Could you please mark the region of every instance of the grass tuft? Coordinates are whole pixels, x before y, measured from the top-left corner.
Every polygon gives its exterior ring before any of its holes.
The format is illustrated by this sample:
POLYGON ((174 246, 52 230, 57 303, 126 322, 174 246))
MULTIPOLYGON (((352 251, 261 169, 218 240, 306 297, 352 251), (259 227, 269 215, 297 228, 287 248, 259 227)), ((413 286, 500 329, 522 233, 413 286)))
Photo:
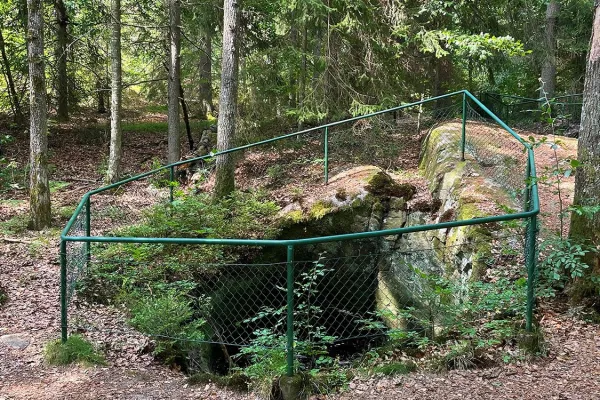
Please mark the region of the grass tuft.
POLYGON ((387 376, 403 375, 415 371, 417 367, 414 362, 391 362, 389 363, 375 366, 372 370, 373 374, 379 374, 387 376))
POLYGON ((92 344, 79 335, 71 335, 64 344, 60 339, 49 342, 46 347, 44 356, 47 363, 51 365, 68 365, 74 363, 79 363, 87 366, 96 365, 105 365, 106 363, 104 356, 96 350, 92 344))

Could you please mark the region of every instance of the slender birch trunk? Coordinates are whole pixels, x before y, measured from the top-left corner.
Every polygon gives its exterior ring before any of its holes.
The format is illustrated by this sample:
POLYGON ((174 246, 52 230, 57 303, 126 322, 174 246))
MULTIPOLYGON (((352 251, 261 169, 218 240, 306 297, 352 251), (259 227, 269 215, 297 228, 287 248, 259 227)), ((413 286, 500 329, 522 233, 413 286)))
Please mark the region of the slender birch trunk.
POLYGON ((121 172, 122 146, 121 114, 122 100, 122 74, 121 51, 121 0, 111 0, 111 114, 110 118, 111 126, 111 133, 109 159, 106 181, 111 182, 116 182, 120 178, 121 172))

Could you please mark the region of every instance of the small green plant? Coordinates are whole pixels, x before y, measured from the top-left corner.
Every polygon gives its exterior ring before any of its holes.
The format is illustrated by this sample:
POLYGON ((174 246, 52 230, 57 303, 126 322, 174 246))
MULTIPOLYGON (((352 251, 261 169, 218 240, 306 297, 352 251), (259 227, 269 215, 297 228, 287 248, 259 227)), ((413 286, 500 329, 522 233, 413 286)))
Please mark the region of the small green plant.
MULTIPOLYGON (((512 281, 506 278, 498 278, 493 282, 470 282, 467 287, 463 287, 458 283, 437 275, 427 274, 413 267, 420 279, 420 303, 418 307, 412 306, 406 307, 397 315, 382 315, 378 317, 387 321, 400 318, 414 327, 410 329, 390 329, 388 336, 395 345, 405 348, 416 348, 421 352, 438 354, 434 369, 467 369, 479 364, 481 356, 516 338, 519 334, 519 327, 525 314, 526 302, 526 282, 524 278, 512 281)), ((360 321, 367 327, 366 321, 360 321)))
POLYGON ((59 207, 57 212, 58 216, 64 219, 69 219, 74 214, 76 207, 77 206, 61 206, 63 207, 59 207))
POLYGON ((55 193, 69 186, 71 184, 70 183, 62 181, 57 181, 51 180, 49 181, 50 193, 55 193))
POLYGON ((173 363, 181 359, 185 359, 189 352, 193 352, 201 347, 200 342, 205 339, 204 330, 205 320, 195 318, 195 313, 190 299, 171 290, 162 295, 154 297, 141 297, 132 308, 131 312, 133 316, 130 321, 131 325, 139 330, 156 338, 156 346, 153 353, 168 363, 173 363))
MULTIPOLYGON (((8 157, 0 156, 0 192, 11 190, 20 190, 25 189, 27 183, 26 180, 26 170, 20 167, 17 161, 8 157)), ((0 135, 0 148, 2 148, 6 145, 14 142, 14 137, 10 135, 0 135)))
MULTIPOLYGON (((328 391, 333 390, 333 381, 338 388, 347 382, 345 375, 334 373, 338 368, 336 360, 329 355, 326 347, 334 342, 336 338, 327 334, 325 327, 318 325, 319 318, 324 312, 320 306, 314 304, 314 299, 318 293, 318 284, 332 269, 327 268, 322 254, 318 260, 314 261, 309 268, 300 273, 295 283, 294 331, 295 335, 294 352, 296 356, 294 367, 295 373, 304 373, 315 384, 313 389, 317 388, 328 391), (325 385, 326 380, 329 384, 325 385)), ((245 356, 250 358, 250 365, 241 371, 250 379, 252 388, 267 397, 277 377, 283 375, 286 371, 286 353, 285 318, 287 307, 277 309, 265 308, 256 316, 243 322, 255 323, 265 319, 278 321, 273 328, 263 328, 255 331, 251 346, 243 348, 239 357, 245 356)))
POLYGON ((285 176, 285 171, 282 165, 278 164, 277 164, 267 168, 266 174, 272 184, 276 184, 281 182, 285 176))
MULTIPOLYGON (((176 182, 171 182, 170 177, 170 171, 167 169, 165 169, 156 173, 150 177, 150 182, 154 187, 159 188, 163 188, 168 187, 172 185, 176 185, 176 182)), ((151 162, 150 169, 155 170, 160 168, 164 165, 159 158, 154 157, 151 162)))
POLYGON ((13 217, 5 221, 0 221, 0 232, 6 235, 16 235, 20 234, 24 232, 28 229, 29 219, 28 215, 24 214, 20 214, 13 217))
POLYGON ((64 344, 60 339, 49 342, 46 347, 44 354, 46 362, 51 365, 67 365, 73 363, 80 363, 87 366, 96 365, 106 365, 104 356, 96 350, 91 343, 79 335, 71 335, 64 344))
POLYGON ((407 374, 416 370, 416 364, 412 362, 393 361, 374 366, 371 371, 373 374, 380 375, 390 376, 401 375, 407 374))

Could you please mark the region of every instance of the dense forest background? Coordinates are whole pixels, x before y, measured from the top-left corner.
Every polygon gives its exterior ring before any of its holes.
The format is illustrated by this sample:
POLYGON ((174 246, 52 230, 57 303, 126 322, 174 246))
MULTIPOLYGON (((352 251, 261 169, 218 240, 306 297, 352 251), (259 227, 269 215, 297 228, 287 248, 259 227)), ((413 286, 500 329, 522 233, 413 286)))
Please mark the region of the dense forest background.
MULTIPOLYGON (((474 91, 491 91, 530 97, 539 96, 540 76, 544 77, 550 95, 582 92, 586 58, 592 23, 593 0, 543 1, 539 0, 499 1, 362 1, 318 0, 276 1, 248 0, 239 5, 239 115, 241 132, 265 128, 278 120, 293 124, 314 123, 389 106, 462 88, 474 91)), ((145 105, 166 106, 172 24, 170 9, 180 6, 180 33, 181 95, 191 116, 202 118, 217 114, 216 100, 220 83, 223 13, 222 1, 205 0, 174 2, 121 0, 119 4, 121 39, 123 109, 130 110, 145 105)), ((110 111, 111 60, 116 54, 111 49, 111 30, 114 24, 114 4, 94 0, 56 0, 43 3, 46 75, 50 115, 64 121, 74 111, 94 109, 100 113, 110 111)), ((22 122, 28 108, 27 35, 27 6, 25 0, 6 0, 0 6, 0 44, 3 78, 0 82, 0 112, 11 114, 16 122, 22 122)))

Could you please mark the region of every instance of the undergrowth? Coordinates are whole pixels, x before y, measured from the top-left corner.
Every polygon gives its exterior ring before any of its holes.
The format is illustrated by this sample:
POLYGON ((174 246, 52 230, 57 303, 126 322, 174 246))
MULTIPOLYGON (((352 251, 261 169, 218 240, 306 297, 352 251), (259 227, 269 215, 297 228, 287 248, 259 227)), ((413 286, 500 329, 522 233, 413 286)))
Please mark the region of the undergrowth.
MULTIPOLYGON (((117 244, 105 244, 96 249, 98 262, 93 264, 87 276, 78 283, 80 296, 94 302, 125 305, 129 312, 131 325, 155 339, 153 353, 168 364, 179 364, 188 372, 203 371, 207 369, 206 361, 201 354, 205 345, 199 343, 214 332, 205 319, 211 314, 209 293, 201 293, 197 284, 210 279, 220 272, 213 266, 234 262, 251 256, 256 250, 245 247, 206 246, 200 245, 134 244, 117 244), (189 363, 190 358, 194 360, 193 365, 189 363)), ((182 195, 171 204, 161 204, 145 212, 143 222, 117 231, 113 235, 140 237, 214 238, 232 237, 243 238, 272 238, 278 233, 273 222, 280 207, 266 199, 261 192, 234 192, 230 197, 215 201, 209 194, 182 195)))
POLYGON ((87 366, 98 365, 105 365, 106 363, 104 356, 100 352, 96 350, 92 344, 79 335, 71 335, 64 343, 59 339, 49 342, 46 347, 44 354, 46 362, 51 365, 66 365, 74 363, 79 363, 87 366))

